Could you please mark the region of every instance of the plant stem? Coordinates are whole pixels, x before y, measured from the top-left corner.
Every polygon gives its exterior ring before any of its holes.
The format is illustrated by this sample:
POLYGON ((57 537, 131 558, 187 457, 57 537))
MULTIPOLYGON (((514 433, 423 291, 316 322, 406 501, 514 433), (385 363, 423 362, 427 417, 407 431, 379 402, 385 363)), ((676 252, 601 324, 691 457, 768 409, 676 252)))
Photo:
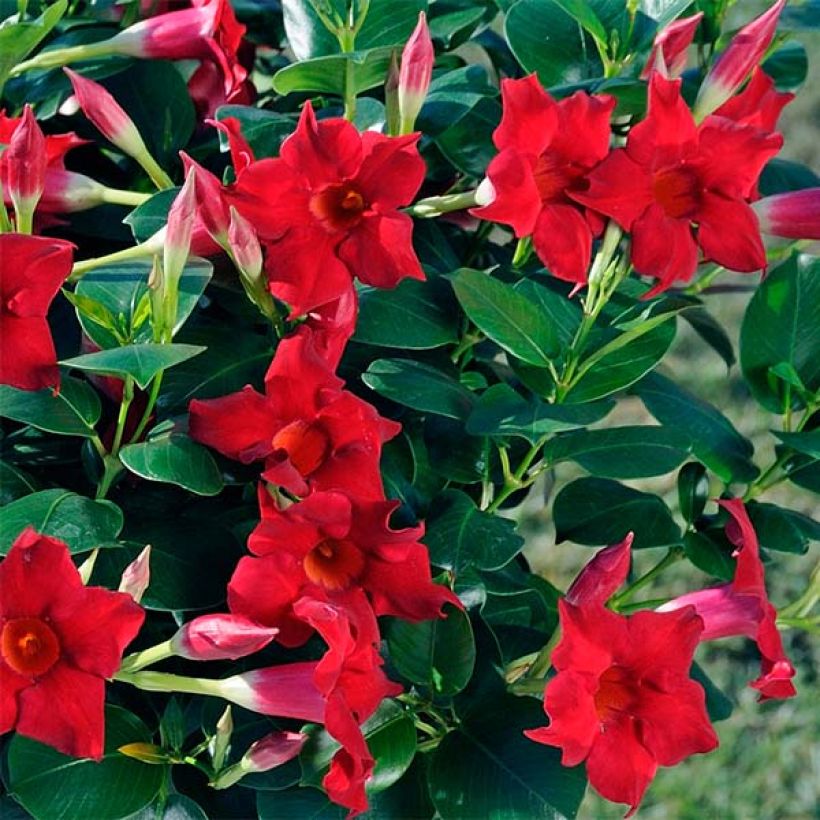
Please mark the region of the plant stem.
POLYGON ((132 376, 126 376, 124 383, 123 396, 119 409, 117 423, 111 450, 111 456, 115 457, 118 455, 122 442, 125 426, 127 422, 128 412, 134 396, 134 381, 132 376))
MULTIPOLYGON (((355 118, 356 106, 355 65, 352 58, 348 57, 345 62, 344 109, 344 118, 351 122, 355 118)), ((355 31, 346 26, 336 33, 343 54, 351 54, 355 48, 355 31)))
POLYGON ((203 679, 157 672, 130 672, 121 670, 114 675, 114 680, 127 683, 146 691, 163 692, 173 692, 205 695, 224 698, 222 680, 203 679))
POLYGON ((79 45, 42 52, 30 59, 19 63, 9 71, 9 77, 15 77, 29 70, 43 70, 62 66, 85 60, 90 60, 100 57, 109 56, 116 53, 116 49, 111 44, 111 39, 98 42, 79 45))
POLYGON ((124 658, 122 664, 120 671, 129 674, 137 672, 147 666, 158 662, 174 655, 171 639, 142 651, 131 654, 124 658))
POLYGON ((157 247, 149 242, 145 242, 125 249, 101 256, 79 261, 75 263, 68 281, 72 283, 78 281, 89 271, 102 266, 122 262, 149 258, 157 252, 157 247))
POLYGON ((130 439, 131 443, 139 441, 150 419, 151 414, 157 402, 162 381, 164 375, 164 371, 160 371, 153 379, 145 410, 141 419, 138 425, 130 439))
POLYGON ((631 584, 622 592, 611 599, 610 605, 615 611, 619 611, 620 606, 632 598, 636 592, 648 585, 659 575, 669 567, 685 557, 683 549, 679 547, 671 547, 663 559, 646 573, 631 584))
MULTIPOLYGON (((114 204, 137 207, 150 199, 152 195, 150 194, 118 189, 103 187, 100 196, 103 203, 114 204)), ((168 179, 170 183, 169 187, 173 187, 173 183, 168 179)))
POLYGON ((174 187, 174 182, 166 172, 161 167, 147 149, 145 152, 133 157, 145 171, 159 190, 166 190, 174 187))
POLYGON ((419 218, 433 218, 445 213, 467 209, 478 204, 476 199, 477 189, 464 192, 431 197, 420 200, 416 204, 405 209, 406 213, 419 218))

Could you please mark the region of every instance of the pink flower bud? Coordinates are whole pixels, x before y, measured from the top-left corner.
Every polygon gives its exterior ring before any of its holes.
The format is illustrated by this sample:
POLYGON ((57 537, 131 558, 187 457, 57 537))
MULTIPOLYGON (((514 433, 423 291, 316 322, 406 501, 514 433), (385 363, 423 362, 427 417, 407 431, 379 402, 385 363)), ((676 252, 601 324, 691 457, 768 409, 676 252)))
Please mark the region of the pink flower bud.
POLYGON ((656 68, 660 60, 664 68, 665 77, 676 78, 685 70, 687 59, 687 50, 691 44, 699 24, 704 15, 702 11, 694 15, 674 21, 656 35, 651 53, 641 74, 641 79, 647 79, 656 68))
POLYGON ((261 275, 263 260, 261 245, 253 227, 247 220, 243 218, 235 208, 230 207, 229 243, 232 255, 244 278, 251 282, 259 281, 261 275))
POLYGON ((224 187, 216 176, 198 164, 184 152, 180 152, 186 175, 195 170, 197 214, 204 227, 217 244, 224 248, 228 245, 228 232, 230 217, 224 195, 224 187))
POLYGON ((717 109, 722 104, 731 97, 761 60, 773 40, 779 16, 787 0, 778 0, 768 10, 741 29, 730 42, 727 48, 719 57, 707 75, 699 91, 694 110, 695 118, 700 120, 717 109))
POLYGON ((141 552, 136 559, 127 566, 122 573, 119 591, 131 595, 135 602, 139 603, 150 582, 150 558, 151 548, 149 544, 141 552))
POLYGON ((95 81, 85 78, 68 68, 63 68, 64 71, 71 81, 78 103, 86 116, 108 140, 130 156, 141 156, 147 152, 145 144, 134 122, 104 87, 95 81))
POLYGON ((622 542, 602 549, 587 563, 573 582, 566 594, 566 600, 573 605, 587 605, 593 603, 604 604, 624 582, 629 570, 631 557, 630 553, 634 535, 630 531, 622 542))
POLYGON ((47 164, 46 141, 29 105, 25 105, 23 119, 14 130, 6 150, 8 195, 14 205, 19 231, 30 232, 31 218, 44 190, 47 164))
POLYGON ((177 280, 181 274, 189 255, 194 223, 196 215, 196 198, 195 194, 196 172, 192 166, 189 171, 184 184, 169 210, 163 260, 164 276, 171 281, 177 280))
POLYGON ((820 240, 820 188, 810 188, 766 197, 756 202, 752 206, 758 217, 761 231, 771 235, 793 239, 805 239, 820 240))
POLYGON ((417 25, 402 52, 398 92, 399 107, 402 133, 408 133, 413 130, 414 124, 426 97, 431 81, 435 54, 424 11, 420 12, 417 25))
POLYGON ((42 212, 51 213, 69 213, 83 211, 99 205, 105 201, 104 194, 104 186, 86 175, 56 167, 51 167, 46 170, 44 191, 39 203, 39 208, 42 212))
POLYGON ((291 732, 273 732, 252 744, 243 757, 241 763, 246 772, 264 772, 282 765, 298 755, 308 738, 306 734, 291 732))
POLYGON ((185 624, 170 641, 174 654, 192 660, 234 660, 254 653, 264 648, 278 634, 278 629, 265 627, 243 616, 226 614, 215 614, 201 616, 185 624))

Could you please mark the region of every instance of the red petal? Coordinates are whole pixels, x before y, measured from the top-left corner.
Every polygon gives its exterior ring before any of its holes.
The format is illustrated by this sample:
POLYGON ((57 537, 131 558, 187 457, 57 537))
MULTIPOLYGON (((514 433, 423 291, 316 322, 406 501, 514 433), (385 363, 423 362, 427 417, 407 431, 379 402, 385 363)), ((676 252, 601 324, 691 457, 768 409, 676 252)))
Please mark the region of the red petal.
POLYGON ((53 299, 71 271, 73 245, 65 241, 21 234, 10 233, 0 235, 0 290, 2 310, 11 312, 18 317, 44 317, 53 299))
POLYGON ((417 193, 424 179, 426 166, 417 149, 419 134, 411 134, 400 137, 387 137, 372 131, 367 131, 362 134, 363 159, 355 183, 368 203, 382 213, 386 211, 410 204, 417 193))
POLYGON ((562 637, 552 656, 553 665, 558 671, 569 670, 580 673, 588 673, 596 678, 614 663, 612 658, 624 654, 628 639, 627 622, 625 618, 599 605, 581 607, 572 605, 561 599, 559 603, 559 613, 562 637))
POLYGON ((631 809, 627 817, 638 807, 649 784, 655 776, 658 764, 636 735, 635 721, 625 719, 608 724, 596 741, 587 760, 587 772, 590 784, 605 798, 614 802, 630 804, 631 809))
POLYGON ((534 179, 531 161, 513 148, 503 151, 493 158, 487 170, 487 177, 493 186, 494 198, 487 206, 470 209, 470 213, 478 218, 510 225, 518 237, 528 236, 532 233, 542 206, 541 199, 534 179))
POLYGON ((590 168, 606 157, 609 152, 611 138, 610 119, 617 102, 615 98, 607 95, 590 95, 582 91, 578 91, 558 103, 559 115, 559 125, 548 149, 560 154, 568 160, 585 168, 590 168))
POLYGON ((424 274, 412 245, 413 221, 406 213, 393 213, 365 217, 340 245, 338 253, 351 272, 364 283, 382 288, 393 288, 404 278, 425 279, 424 274))
POLYGON ((654 688, 664 691, 668 680, 676 681, 688 677, 694 653, 703 632, 703 622, 692 606, 672 612, 643 611, 636 613, 628 619, 629 643, 628 661, 624 656, 625 665, 640 670, 643 680, 651 681, 654 688))
POLYGON ((189 407, 189 427, 191 438, 214 449, 227 456, 247 464, 265 457, 273 451, 272 440, 275 430, 276 419, 268 399, 247 385, 243 390, 215 399, 191 401, 189 407))
POLYGON ((59 662, 34 684, 21 692, 18 697, 19 713, 16 729, 19 733, 48 745, 67 755, 97 759, 102 758, 104 741, 104 682, 101 677, 74 669, 65 663, 59 662))
POLYGON ((58 631, 63 655, 77 669, 107 678, 111 677, 119 668, 123 651, 141 629, 145 614, 141 607, 126 593, 114 592, 98 587, 84 587, 76 592, 72 599, 63 599, 52 607, 51 616, 54 628, 58 631))
POLYGON ((594 603, 604 604, 625 581, 631 564, 631 550, 634 534, 630 531, 622 542, 607 547, 601 550, 585 565, 568 590, 565 597, 569 603, 578 605, 594 603))
POLYGON ((545 206, 538 217, 533 235, 533 243, 538 256, 553 275, 562 280, 582 284, 586 284, 591 254, 592 238, 590 227, 576 206, 556 204, 545 206))
POLYGON ((309 100, 304 106, 295 132, 282 143, 280 154, 281 159, 306 179, 311 190, 355 176, 362 162, 362 139, 355 127, 343 118, 329 118, 318 123, 309 100))
POLYGON ((56 354, 49 326, 46 319, 38 317, 22 318, 1 310, 2 324, 0 328, 0 384, 6 384, 24 390, 38 390, 45 387, 56 387, 60 380, 56 359, 56 354))
POLYGON ((742 272, 754 272, 766 268, 766 257, 760 233, 759 223, 753 209, 744 202, 733 200, 708 192, 703 194, 702 202, 696 217, 700 223, 697 234, 698 243, 707 258, 731 270, 742 272))
POLYGON ((0 735, 13 729, 16 723, 18 714, 17 698, 19 692, 31 685, 31 680, 18 674, 11 669, 0 658, 0 735))
POLYGON ((695 272, 698 260, 697 247, 688 218, 674 219, 667 216, 660 204, 653 204, 647 210, 632 226, 632 261, 638 273, 658 278, 659 282, 645 298, 664 290, 677 281, 689 281, 695 272))
POLYGON ((501 122, 494 132, 493 137, 494 144, 501 151, 507 148, 511 148, 519 152, 536 156, 540 155, 550 143, 558 125, 558 108, 552 97, 543 89, 535 73, 521 79, 504 79, 501 83, 503 110, 501 122))

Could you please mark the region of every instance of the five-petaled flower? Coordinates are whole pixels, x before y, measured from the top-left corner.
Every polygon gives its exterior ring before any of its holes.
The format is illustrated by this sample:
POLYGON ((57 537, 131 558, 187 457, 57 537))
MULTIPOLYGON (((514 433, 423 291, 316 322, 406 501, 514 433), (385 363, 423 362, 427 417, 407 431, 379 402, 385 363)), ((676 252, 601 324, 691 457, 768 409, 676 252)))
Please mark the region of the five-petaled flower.
POLYGON ((688 675, 704 623, 691 606, 674 613, 639 612, 625 618, 596 603, 576 606, 563 600, 558 603, 562 639, 551 656, 557 675, 545 686, 544 709, 551 722, 548 726, 525 732, 534 741, 562 748, 562 764, 572 767, 585 761, 589 782, 605 799, 628 804, 632 815, 659 766, 673 766, 692 754, 711 751, 719 744, 706 712, 704 689, 688 675))
POLYGON ((140 629, 145 614, 129 595, 96 587, 85 587, 64 543, 27 529, 18 537, 0 566, 0 734, 15 728, 16 732, 47 744, 64 753, 78 757, 102 758, 104 737, 104 684, 119 668, 124 649, 140 629))
POLYGON ((586 174, 608 154, 610 141, 610 117, 615 105, 615 98, 578 92, 558 103, 544 90, 534 74, 521 80, 502 80, 503 117, 492 139, 499 152, 488 167, 487 177, 492 187, 492 202, 470 212, 478 217, 510 225, 518 237, 532 236, 536 253, 555 277, 582 285, 587 279, 593 235, 603 224, 592 214, 587 214, 569 197, 573 191, 584 190, 586 174))

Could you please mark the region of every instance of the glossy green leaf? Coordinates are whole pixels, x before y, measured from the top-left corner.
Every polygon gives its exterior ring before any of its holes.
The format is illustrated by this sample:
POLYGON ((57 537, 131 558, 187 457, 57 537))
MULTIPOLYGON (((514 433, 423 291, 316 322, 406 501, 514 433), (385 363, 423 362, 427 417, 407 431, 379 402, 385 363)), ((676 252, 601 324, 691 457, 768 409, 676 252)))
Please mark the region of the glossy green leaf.
MULTIPOLYGON (((130 226, 136 242, 144 242, 166 225, 168 213, 173 202, 182 188, 175 187, 154 193, 150 198, 130 212, 123 221, 130 226)), ((84 279, 92 275, 90 272, 84 279)))
POLYGON ((687 457, 691 451, 691 442, 688 436, 670 427, 630 426, 595 430, 579 430, 559 435, 548 442, 544 449, 544 457, 547 462, 575 461, 591 473, 602 478, 620 478, 625 479, 663 475, 678 467, 687 457))
POLYGON ((277 93, 284 95, 295 92, 317 92, 344 95, 348 76, 352 78, 351 83, 357 94, 383 84, 389 68, 391 55, 394 49, 390 47, 381 47, 342 54, 323 56, 294 63, 281 69, 274 75, 273 85, 277 93), (348 70, 348 64, 352 64, 352 69, 348 70))
MULTIPOLYGON (((101 267, 88 272, 78 284, 76 290, 78 295, 95 301, 118 320, 120 337, 83 314, 82 310, 78 308, 78 317, 85 333, 102 349, 117 348, 126 340, 137 343, 151 343, 152 331, 146 315, 140 323, 137 317, 138 308, 148 293, 147 281, 153 264, 148 260, 141 260, 101 267)), ((207 260, 193 258, 186 264, 180 279, 177 318, 173 332, 178 331, 193 311, 211 278, 213 267, 207 260)))
POLYGON ((359 315, 353 341, 379 346, 416 350, 433 348, 458 341, 457 319, 452 306, 452 297, 446 284, 440 280, 421 281, 406 279, 392 290, 364 286, 359 293, 359 315))
POLYGON ((142 443, 132 444, 122 448, 119 455, 122 462, 130 471, 148 480, 174 484, 197 494, 207 496, 219 494, 223 487, 222 476, 213 458, 207 449, 193 441, 186 435, 174 432, 150 438, 142 443))
POLYGON ((489 702, 486 709, 478 710, 456 730, 446 735, 434 753, 428 772, 430 795, 442 820, 463 820, 467 818, 503 818, 507 820, 553 820, 557 817, 574 817, 585 791, 586 781, 582 767, 567 768, 560 766, 561 751, 533 742, 524 735, 524 730, 546 725, 542 703, 535 698, 504 695, 489 702))
POLYGON ((466 427, 468 432, 477 435, 508 436, 512 435, 522 437, 533 443, 547 434, 583 427, 603 419, 616 404, 609 400, 583 405, 555 405, 534 399, 529 401, 506 384, 495 384, 482 394, 467 421, 466 427))
POLYGON ((736 360, 732 342, 723 326, 709 313, 704 309, 695 309, 682 312, 682 317, 696 332, 723 360, 728 368, 733 366, 736 360))
POLYGON ((690 462, 683 465, 678 475, 677 486, 680 511, 685 520, 689 523, 695 522, 702 514, 709 496, 709 480, 704 466, 697 462, 690 462))
MULTIPOLYGON (((224 105, 217 108, 216 119, 222 121, 232 117, 240 121, 242 135, 253 150, 256 159, 278 156, 282 141, 295 130, 296 124, 294 118, 280 113, 243 105, 224 105)), ((223 150, 227 150, 227 138, 220 132, 220 138, 223 150)))
POLYGON ((562 348, 568 347, 574 337, 582 318, 582 312, 576 300, 570 300, 565 292, 556 291, 554 282, 541 283, 531 279, 523 279, 513 287, 531 302, 537 306, 540 312, 544 314, 553 327, 562 348))
POLYGON ((136 813, 153 801, 166 777, 165 767, 147 765, 119 753, 117 748, 130 743, 151 741, 150 732, 138 717, 118 707, 107 705, 105 720, 105 753, 101 762, 74 758, 61 754, 50 747, 20 735, 13 736, 8 748, 8 786, 22 805, 39 820, 72 820, 81 817, 97 820, 116 820, 136 813))
POLYGON ((703 687, 706 695, 706 707, 709 718, 713 723, 728 719, 733 711, 733 704, 730 698, 723 693, 708 676, 703 669, 697 662, 693 662, 689 675, 703 687))
POLYGON ((452 606, 447 606, 445 619, 435 619, 414 623, 393 618, 387 627, 386 634, 391 662, 402 676, 413 683, 424 687, 436 696, 452 695, 464 689, 472 676, 476 657, 475 643, 469 618, 465 612, 452 606))
POLYGON ((775 158, 768 162, 761 173, 759 185, 761 194, 767 196, 790 191, 820 186, 820 177, 808 166, 789 160, 775 158))
POLYGON ((7 21, 0 30, 0 92, 11 69, 25 58, 49 33, 57 24, 65 13, 68 6, 67 0, 59 0, 46 8, 41 15, 32 21, 16 22, 7 21))
POLYGON ((671 345, 677 332, 674 318, 662 319, 662 323, 644 333, 633 338, 621 347, 607 347, 608 352, 603 356, 604 348, 593 352, 584 362, 590 362, 592 356, 596 356, 594 363, 589 365, 589 370, 579 379, 566 396, 566 403, 583 403, 604 397, 631 385, 655 367, 663 357, 671 345))
MULTIPOLYGON (((770 372, 772 368, 784 362, 792 367, 808 390, 814 392, 820 390, 820 323, 816 320, 820 312, 820 259, 796 255, 769 273, 753 295, 743 320, 740 339, 740 356, 743 373, 755 398, 765 407, 774 413, 782 413, 788 402, 786 384, 770 372)), ((791 389, 791 406, 802 405, 791 389)))
POLYGON ((668 508, 659 497, 630 488, 612 480, 591 477, 579 479, 565 486, 555 499, 553 510, 557 542, 568 540, 579 544, 595 546, 619 543, 629 531, 634 532, 633 549, 676 545, 680 543, 681 533, 668 508))
POLYGON ((25 527, 32 526, 40 533, 65 541, 72 554, 83 553, 115 541, 123 526, 123 516, 121 510, 110 501, 95 501, 64 489, 51 489, 40 491, 20 498, 4 506, 0 518, 0 554, 6 554, 15 539, 25 527))
POLYGON ((176 793, 168 795, 165 799, 158 799, 153 803, 147 806, 137 814, 131 816, 128 820, 209 820, 203 808, 190 798, 182 794, 176 793))
POLYGON ((816 459, 820 459, 820 428, 815 430, 792 433, 787 432, 773 431, 773 434, 791 449, 797 452, 802 453, 816 459))
POLYGON ((257 811, 260 820, 280 820, 294 818, 301 820, 345 820, 349 812, 341 806, 331 803, 323 791, 310 787, 301 787, 277 791, 258 791, 257 796, 257 811))
MULTIPOLYGON (((401 778, 410 765, 416 752, 416 731, 411 715, 393 700, 385 699, 372 716, 362 724, 362 730, 375 763, 374 772, 366 787, 369 794, 375 794, 388 788, 401 778)), ((320 786, 332 758, 341 745, 319 726, 310 732, 310 737, 299 757, 302 768, 302 784, 320 786)))
POLYGON ((0 506, 4 506, 17 499, 37 491, 37 485, 34 479, 18 467, 5 461, 0 461, 0 506))
POLYGON ((794 41, 787 41, 769 56, 761 66, 762 70, 773 79, 778 90, 783 91, 796 91, 805 81, 808 73, 809 63, 805 47, 801 43, 794 41))
POLYGON ((754 451, 752 444, 738 432, 731 422, 712 405, 682 388, 666 377, 653 373, 642 380, 634 390, 652 415, 664 425, 676 428, 691 438, 695 456, 724 481, 752 481, 759 471, 752 461, 754 451))
POLYGON ((139 387, 145 389, 157 373, 193 357, 204 351, 204 347, 185 344, 162 344, 144 343, 77 356, 60 362, 65 366, 89 372, 115 376, 121 378, 131 376, 139 387))
POLYGON ((760 545, 767 549, 784 552, 803 554, 807 552, 810 542, 820 541, 820 523, 802 513, 784 508, 770 503, 748 502, 747 511, 756 531, 760 545))
POLYGON ((81 380, 64 376, 61 380, 60 392, 55 395, 50 388, 37 391, 23 391, 7 385, 0 385, 0 416, 24 423, 48 432, 63 435, 90 437, 95 434, 94 427, 100 418, 101 410, 100 400, 93 388, 81 380))
POLYGON ((516 527, 514 522, 480 511, 466 494, 457 490, 447 490, 435 499, 427 518, 424 542, 428 547, 432 564, 449 570, 457 577, 468 569, 497 570, 513 559, 522 549, 525 540, 516 533, 516 527))
POLYGON ((475 401, 474 396, 455 379, 435 367, 408 359, 379 359, 371 363, 361 379, 374 391, 398 403, 420 411, 430 412, 452 418, 462 420, 468 416, 475 401))
POLYGON ((733 547, 726 539, 722 531, 709 530, 705 532, 686 532, 683 537, 683 545, 686 556, 694 566, 706 573, 727 582, 733 579, 736 566, 735 560, 732 556, 733 547))
POLYGON ((560 351, 557 335, 548 318, 532 303, 510 286, 480 271, 462 268, 452 280, 453 288, 460 304, 471 321, 486 335, 518 359, 537 366, 546 366, 560 351))

